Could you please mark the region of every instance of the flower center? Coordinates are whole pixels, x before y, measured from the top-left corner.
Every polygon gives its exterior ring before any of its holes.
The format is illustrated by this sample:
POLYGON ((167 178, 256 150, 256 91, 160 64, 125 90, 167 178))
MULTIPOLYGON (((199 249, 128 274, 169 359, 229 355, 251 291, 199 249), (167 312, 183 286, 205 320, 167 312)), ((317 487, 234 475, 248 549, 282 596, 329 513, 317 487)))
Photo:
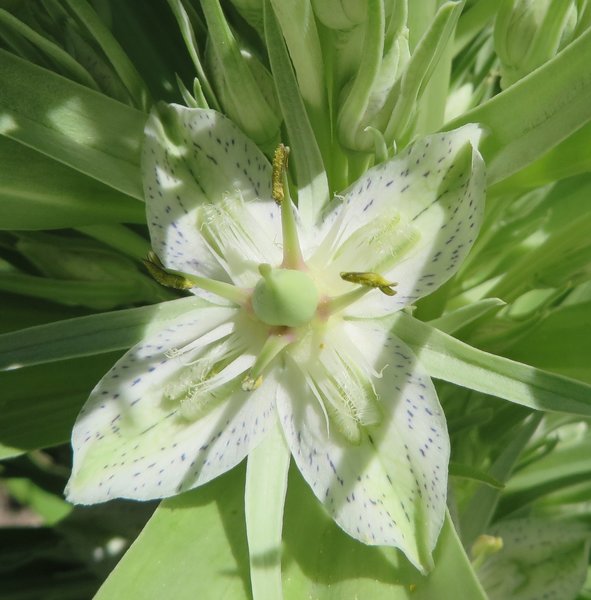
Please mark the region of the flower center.
POLYGON ((319 301, 319 293, 313 280, 304 272, 297 270, 279 268, 273 269, 269 264, 262 264, 259 268, 262 278, 255 287, 252 298, 252 306, 255 314, 263 323, 274 326, 299 327, 311 321, 315 314, 319 301))

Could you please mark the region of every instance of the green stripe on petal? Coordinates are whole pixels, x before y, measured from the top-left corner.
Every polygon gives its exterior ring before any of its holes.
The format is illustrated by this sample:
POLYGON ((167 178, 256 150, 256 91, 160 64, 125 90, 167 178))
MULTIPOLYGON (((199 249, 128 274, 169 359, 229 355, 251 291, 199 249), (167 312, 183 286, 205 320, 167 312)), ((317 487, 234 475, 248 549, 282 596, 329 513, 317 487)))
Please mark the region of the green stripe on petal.
MULTIPOLYGON (((376 293, 368 295, 348 309, 348 314, 359 316, 379 316, 411 304, 434 291, 454 274, 472 246, 479 230, 483 214, 485 193, 484 165, 476 147, 480 132, 474 124, 451 132, 422 138, 397 157, 370 170, 347 190, 327 217, 334 222, 327 238, 335 258, 365 230, 368 238, 364 253, 360 251, 355 268, 343 270, 373 270, 362 268, 363 260, 370 267, 376 263, 384 265, 380 274, 387 280, 397 282, 397 294, 392 299, 376 293), (394 249, 391 257, 387 255, 388 248, 387 237, 391 238, 388 244, 394 249), (384 219, 392 219, 391 228, 384 227, 384 219), (398 215, 399 223, 394 224, 394 215, 398 215)), ((319 260, 331 254, 325 243, 319 251, 319 260)))
POLYGON ((389 335, 376 320, 363 323, 347 323, 348 346, 356 349, 379 375, 372 380, 384 417, 379 423, 360 427, 360 441, 355 446, 333 429, 327 430, 326 418, 317 400, 299 371, 288 362, 279 387, 277 407, 287 440, 299 469, 317 497, 321 501, 340 527, 356 539, 371 545, 390 545, 401 549, 415 566, 425 573, 432 567, 431 554, 444 519, 449 451, 449 441, 444 417, 431 381, 419 367, 413 354, 403 343, 389 335))

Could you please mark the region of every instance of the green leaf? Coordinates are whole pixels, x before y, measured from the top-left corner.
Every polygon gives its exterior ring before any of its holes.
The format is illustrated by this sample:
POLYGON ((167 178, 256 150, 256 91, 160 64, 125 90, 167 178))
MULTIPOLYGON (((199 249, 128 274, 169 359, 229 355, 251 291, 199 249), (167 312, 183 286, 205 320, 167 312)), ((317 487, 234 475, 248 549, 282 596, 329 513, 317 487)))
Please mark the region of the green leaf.
POLYGON ((399 313, 393 323, 392 331, 411 347, 429 374, 433 377, 510 401, 536 410, 553 411, 591 417, 591 386, 520 363, 476 349, 442 332, 403 313, 399 313))
POLYGON ((468 479, 482 483, 496 489, 504 489, 504 483, 484 472, 470 465, 453 462, 450 462, 449 469, 450 476, 460 478, 468 479))
POLYGON ((0 23, 10 30, 26 39, 36 46, 50 58, 52 62, 58 66, 64 74, 70 77, 79 83, 93 89, 98 89, 97 84, 87 70, 59 46, 47 38, 43 36, 11 14, 4 9, 0 9, 0 23))
POLYGON ((319 149, 299 91, 296 77, 280 29, 269 0, 265 2, 265 35, 279 103, 283 114, 291 148, 291 158, 295 167, 298 192, 298 206, 303 222, 310 224, 315 222, 320 212, 329 199, 328 181, 319 149))
POLYGON ((582 442, 557 448, 545 456, 517 472, 508 483, 499 508, 499 514, 508 514, 555 491, 564 489, 578 483, 588 482, 591 474, 591 463, 589 459, 591 448, 591 439, 587 436, 582 442))
POLYGON ((442 4, 435 14, 413 52, 402 77, 397 83, 396 88, 399 93, 385 133, 386 139, 400 140, 409 136, 409 129, 416 104, 424 91, 426 84, 437 66, 453 33, 465 2, 449 1, 442 4))
POLYGON ((298 600, 302 598, 313 598, 317 600, 330 600, 340 598, 370 598, 374 600, 432 600, 436 598, 469 598, 473 600, 486 600, 466 556, 449 517, 446 517, 434 554, 435 567, 429 575, 423 576, 411 566, 401 553, 391 548, 366 546, 354 540, 341 531, 323 510, 296 470, 291 469, 285 514, 284 595, 287 600, 298 600))
POLYGON ((161 600, 163 595, 178 600, 249 600, 250 592, 243 498, 244 468, 239 467, 203 487, 163 502, 134 543, 100 589, 94 600, 110 600, 117 598, 161 600))
MULTIPOLYGON (((487 485, 481 484, 475 491, 470 500, 462 512, 460 525, 464 547, 470 547, 479 535, 485 532, 489 525, 501 496, 501 491, 487 485)), ((509 478, 520 456, 541 421, 541 414, 531 418, 518 428, 510 441, 502 450, 489 469, 488 474, 496 480, 505 483, 509 478)))
POLYGON ((418 584, 416 589, 408 596, 408 600, 433 600, 439 598, 464 598, 472 600, 488 600, 474 572, 449 515, 447 514, 434 555, 436 567, 426 580, 418 584))
POLYGON ((591 155, 587 150, 591 144, 591 123, 587 123, 563 141, 545 153, 532 163, 509 177, 492 186, 489 191, 491 195, 501 194, 519 190, 529 189, 542 186, 563 179, 591 171, 591 155))
POLYGON ((480 148, 488 168, 488 181, 495 184, 528 165, 565 139, 591 119, 591 74, 588 68, 591 57, 591 29, 589 29, 554 58, 532 73, 490 100, 446 124, 445 129, 450 130, 467 123, 480 123, 490 133, 480 148))
POLYGON ((3 83, 0 89, 0 133, 36 150, 134 198, 143 199, 139 169, 139 150, 146 118, 145 114, 49 71, 32 64, 0 49, 0 79, 3 83))
POLYGON ((497 0, 479 0, 476 2, 472 2, 462 13, 458 23, 454 40, 454 56, 458 55, 469 43, 473 39, 492 21, 501 3, 497 0))
POLYGON ((96 13, 85 0, 64 0, 69 8, 85 27, 103 51, 130 95, 136 107, 147 112, 151 103, 148 90, 135 67, 111 33, 96 13))
POLYGON ((451 334, 463 328, 484 316, 505 305, 505 302, 497 298, 487 298, 474 303, 449 312, 438 318, 428 322, 429 325, 446 333, 451 334))
POLYGON ((78 230, 90 237, 96 239, 128 256, 140 261, 144 260, 148 255, 151 248, 150 242, 142 236, 123 225, 109 225, 94 224, 83 227, 77 227, 78 230))
POLYGON ((285 496, 286 495, 290 454, 277 419, 273 427, 261 444, 248 455, 245 492, 245 513, 250 561, 250 576, 254 600, 281 600, 283 596, 281 578, 281 544, 285 496))
POLYGON ((191 309, 206 305, 205 301, 195 297, 189 297, 155 305, 70 319, 13 332, 0 336, 0 370, 13 369, 50 362, 120 350, 128 348, 160 328, 168 321, 191 309))
POLYGON ((242 54, 240 46, 227 21, 218 0, 211 0, 203 3, 202 7, 207 24, 209 48, 213 55, 213 69, 220 75, 216 87, 226 115, 231 119, 258 145, 262 147, 276 145, 281 121, 272 98, 265 93, 268 86, 272 91, 272 83, 270 75, 263 66, 257 63, 256 59, 249 60, 242 54))
POLYGON ((2 391, 0 399, 0 445, 25 451, 52 446, 66 442, 69 438, 74 421, 82 405, 97 382, 119 357, 119 352, 21 369, 0 373, 0 384, 2 391))
POLYGON ((107 223, 145 223, 145 208, 142 203, 41 154, 17 142, 5 137, 0 137, 0 163, 2 167, 2 179, 0 185, 0 229, 26 230, 63 228, 84 225, 107 223))
POLYGON ((0 334, 15 331, 60 320, 82 316, 88 313, 86 309, 67 307, 30 298, 9 294, 4 294, 0 301, 0 334))
POLYGON ((25 453, 26 451, 12 446, 8 446, 0 443, 0 460, 3 460, 19 456, 25 453))
POLYGON ((181 0, 168 0, 168 3, 177 21, 188 52, 190 56, 198 76, 196 80, 203 89, 203 94, 210 107, 216 110, 220 111, 220 106, 206 74, 203 68, 198 46, 192 24, 188 14, 181 0))
POLYGON ((53 525, 57 523, 67 516, 72 511, 72 506, 61 498, 45 490, 37 485, 29 479, 23 478, 9 478, 4 481, 10 494, 21 504, 29 507, 42 518, 44 523, 48 525, 53 525))
MULTIPOLYGON (((81 306, 105 310, 115 308, 119 306, 159 299, 154 292, 157 288, 143 287, 136 277, 123 280, 98 281, 89 281, 43 277, 14 272, 1 271, 0 276, 0 290, 48 300, 70 306, 81 306)), ((151 282, 146 278, 146 284, 151 282)))
POLYGON ((298 0, 271 0, 272 6, 289 50, 289 54, 293 63, 302 97, 304 101, 314 114, 321 113, 326 110, 326 86, 322 51, 314 14, 309 5, 298 0))
POLYGON ((553 371, 591 383, 591 363, 588 359, 591 355, 591 301, 560 307, 550 312, 532 329, 512 346, 506 350, 507 355, 514 360, 525 361, 535 366, 553 371))
MULTIPOLYGON (((244 468, 238 467, 207 485, 162 503, 146 527, 101 588, 95 600, 122 598, 160 599, 164 589, 167 596, 180 600, 199 598, 205 600, 238 600, 250 598, 246 536, 242 499, 244 468)), ((283 593, 286 600, 352 598, 370 598, 374 600, 424 600, 459 597, 481 600, 485 598, 449 519, 445 523, 435 553, 435 570, 424 578, 395 549, 366 546, 354 540, 341 531, 324 511, 295 468, 290 473, 284 527, 283 593)), ((261 498, 265 498, 265 490, 259 490, 261 498)))

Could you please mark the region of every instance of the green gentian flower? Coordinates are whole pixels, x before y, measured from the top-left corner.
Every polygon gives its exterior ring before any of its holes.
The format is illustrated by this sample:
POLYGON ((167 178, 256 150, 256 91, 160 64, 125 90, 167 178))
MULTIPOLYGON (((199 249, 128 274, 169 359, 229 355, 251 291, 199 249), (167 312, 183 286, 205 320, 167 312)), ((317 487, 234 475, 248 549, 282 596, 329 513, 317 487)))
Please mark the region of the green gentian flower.
POLYGON ((389 332, 393 315, 439 287, 454 274, 474 242, 480 226, 484 200, 484 166, 476 147, 480 132, 474 124, 419 140, 397 157, 371 169, 326 207, 318 222, 305 222, 290 198, 286 172, 286 149, 277 151, 273 165, 231 121, 215 111, 170 106, 153 113, 147 124, 142 168, 152 246, 167 271, 152 263, 151 269, 196 294, 195 307, 167 327, 131 349, 95 387, 73 430, 74 464, 67 495, 72 502, 88 504, 120 497, 142 500, 167 497, 200 486, 237 465, 279 420, 296 464, 318 498, 343 530, 366 544, 397 546, 421 570, 427 570, 445 512, 449 442, 445 419, 432 383, 409 348, 389 332))

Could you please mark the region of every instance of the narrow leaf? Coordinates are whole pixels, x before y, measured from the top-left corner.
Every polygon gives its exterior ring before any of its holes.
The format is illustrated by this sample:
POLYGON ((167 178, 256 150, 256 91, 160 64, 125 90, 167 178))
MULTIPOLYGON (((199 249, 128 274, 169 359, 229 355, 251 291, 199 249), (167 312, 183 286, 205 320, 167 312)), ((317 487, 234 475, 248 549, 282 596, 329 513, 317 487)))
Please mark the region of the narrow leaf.
POLYGON ((279 25, 268 0, 265 5, 265 31, 272 72, 274 77, 280 107, 284 117, 292 151, 291 156, 295 166, 298 191, 298 205, 303 221, 309 224, 315 223, 320 211, 329 199, 328 183, 321 155, 300 94, 297 81, 279 25))
MULTIPOLYGON (((461 527, 463 543, 467 547, 471 547, 477 536, 485 532, 489 525, 499 501, 501 494, 499 490, 482 483, 474 493, 461 515, 461 527)), ((520 427, 510 442, 496 459, 489 469, 489 475, 499 481, 504 482, 508 480, 523 450, 541 421, 541 415, 530 419, 520 427)))
POLYGON ((250 576, 254 600, 280 600, 283 596, 281 579, 281 557, 283 516, 290 456, 278 421, 260 445, 248 455, 245 494, 245 511, 250 563, 250 576))
POLYGON ((591 29, 589 29, 554 58, 532 73, 485 103, 447 124, 444 129, 449 130, 466 123, 479 123, 489 130, 489 137, 484 141, 481 150, 488 168, 488 179, 491 184, 504 179, 531 163, 570 135, 591 119, 591 75, 588 66, 591 56, 591 29))
POLYGON ((112 99, 21 59, 0 49, 0 119, 0 133, 35 149, 132 197, 143 199, 139 169, 139 150, 146 118, 144 114, 112 99), (97 123, 101 124, 99 132, 97 123))
POLYGON ((503 301, 497 298, 487 298, 482 300, 447 313, 436 319, 429 321, 429 325, 446 333, 451 334, 484 316, 489 314, 505 304, 503 301))
POLYGON ((0 229, 23 230, 52 229, 94 224, 115 223, 145 223, 145 206, 135 199, 47 157, 40 153, 7 137, 0 137, 0 163, 2 167, 2 180, 0 184, 0 229))
POLYGON ((118 358, 120 353, 110 353, 102 355, 0 373, 0 385, 2 389, 0 400, 0 446, 27 451, 57 445, 68 441, 76 417, 81 407, 98 380, 118 358))
POLYGON ((4 9, 0 9, 0 23, 16 33, 22 36, 36 46, 43 52, 67 75, 79 83, 93 89, 98 89, 97 84, 87 70, 59 46, 47 38, 41 35, 4 9))
POLYGON ((204 306, 206 302, 194 297, 190 297, 145 307, 128 309, 55 322, 5 334, 0 337, 0 370, 9 370, 44 363, 91 355, 128 348, 159 328, 166 322, 193 308, 204 306))
POLYGON ((450 476, 460 478, 468 479, 482 483, 496 489, 504 489, 504 483, 484 472, 469 465, 455 462, 450 462, 449 468, 450 476))
POLYGON ((557 375, 520 363, 476 349, 424 323, 420 322, 405 314, 399 314, 394 323, 392 331, 403 339, 414 351, 431 376, 538 410, 551 411, 587 416, 591 416, 591 385, 557 375))
POLYGON ((144 111, 149 110, 150 101, 148 89, 136 69, 134 65, 97 14, 87 2, 78 0, 65 0, 70 9, 83 24, 101 48, 117 73, 121 81, 128 91, 136 107, 144 111))

